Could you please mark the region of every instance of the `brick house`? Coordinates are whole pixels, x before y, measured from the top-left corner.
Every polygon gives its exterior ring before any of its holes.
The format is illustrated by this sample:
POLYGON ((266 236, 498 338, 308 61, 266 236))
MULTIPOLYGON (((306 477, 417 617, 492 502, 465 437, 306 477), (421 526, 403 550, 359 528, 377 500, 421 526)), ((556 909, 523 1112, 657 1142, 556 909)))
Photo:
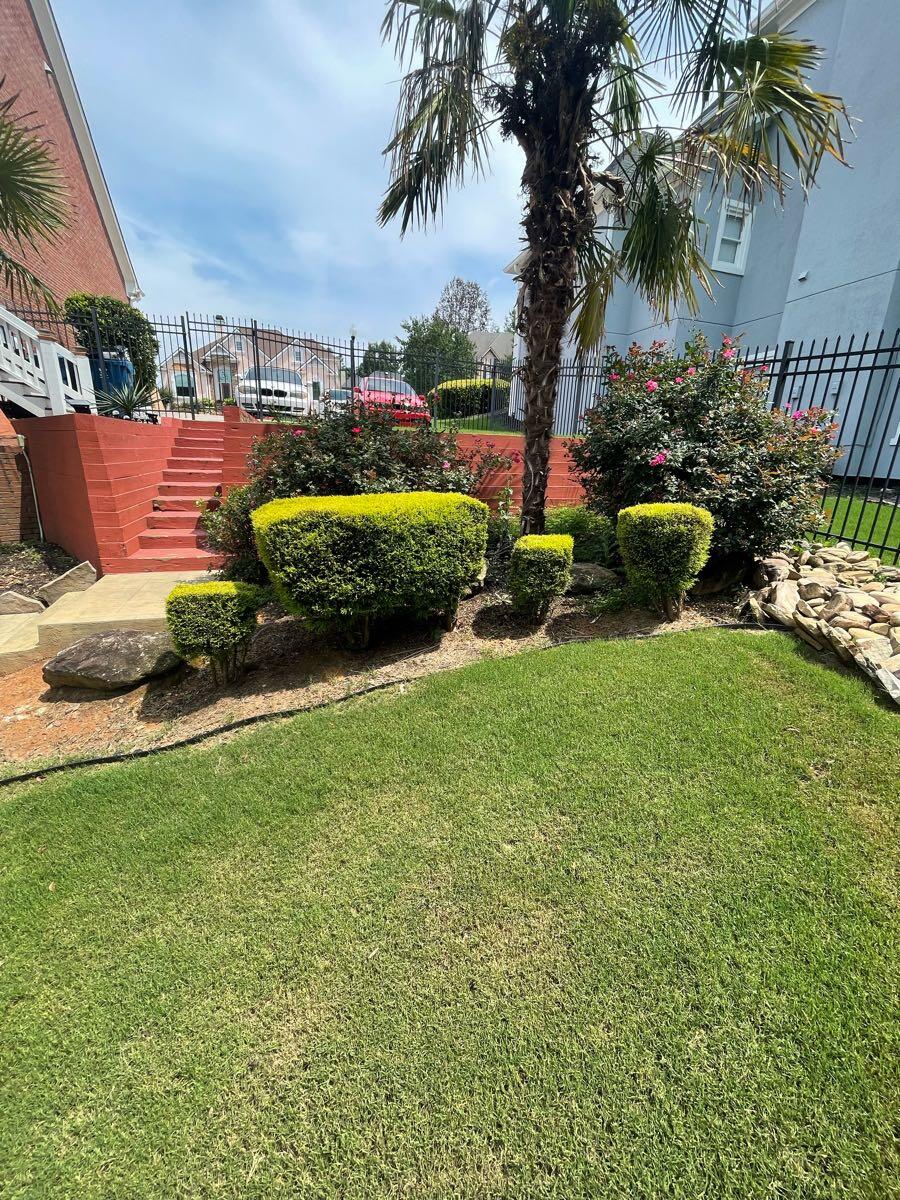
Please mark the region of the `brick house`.
MULTIPOLYGON (((68 225, 54 242, 43 242, 37 250, 28 248, 17 256, 47 284, 60 301, 74 291, 86 291, 137 301, 141 294, 49 0, 0 0, 0 77, 5 77, 4 96, 18 95, 15 112, 28 115, 29 124, 37 126, 59 164, 67 192, 68 225)), ((0 283, 0 304, 11 300, 0 283)))

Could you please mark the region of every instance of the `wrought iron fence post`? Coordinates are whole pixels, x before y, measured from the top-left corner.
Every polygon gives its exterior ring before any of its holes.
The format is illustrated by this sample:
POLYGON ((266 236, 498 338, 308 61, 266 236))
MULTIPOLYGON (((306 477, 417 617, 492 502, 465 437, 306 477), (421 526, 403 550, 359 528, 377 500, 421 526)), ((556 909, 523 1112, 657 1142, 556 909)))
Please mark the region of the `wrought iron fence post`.
POLYGON ((191 419, 196 420, 196 380, 193 365, 192 347, 189 330, 189 317, 186 313, 181 319, 181 325, 186 368, 188 375, 188 382, 191 419))
POLYGON ((109 389, 106 362, 102 344, 96 306, 92 304, 91 309, 91 318, 96 350, 104 393, 109 393, 109 389))
POLYGON ((783 394, 795 342, 788 340, 784 344, 781 358, 778 369, 772 403, 772 409, 777 410, 781 408, 783 394))
POLYGON ((350 339, 350 373, 351 395, 357 386, 355 349, 356 347, 356 338, 355 334, 351 334, 350 339))
POLYGON ((496 400, 497 390, 496 386, 497 380, 497 371, 498 365, 495 359, 491 368, 491 386, 490 409, 490 415, 493 419, 496 409, 496 400))
POLYGON ((263 415, 262 406, 261 373, 259 353, 258 332, 258 323, 254 317, 251 324, 251 339, 253 347, 254 371, 255 369, 257 396, 257 415, 261 420, 263 415))

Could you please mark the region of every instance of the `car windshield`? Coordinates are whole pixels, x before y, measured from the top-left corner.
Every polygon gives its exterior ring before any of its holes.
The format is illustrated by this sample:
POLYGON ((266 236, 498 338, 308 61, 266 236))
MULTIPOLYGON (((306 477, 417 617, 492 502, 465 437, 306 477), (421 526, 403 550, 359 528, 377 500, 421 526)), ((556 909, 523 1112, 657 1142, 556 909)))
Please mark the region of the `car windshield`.
MULTIPOLYGON (((262 382, 271 382, 287 384, 294 386, 302 386, 302 379, 299 373, 288 369, 268 367, 262 367, 259 371, 259 377, 262 382)), ((255 368, 249 368, 244 377, 244 383, 255 383, 257 379, 257 372, 255 368)))
POLYGON ((415 391, 409 384, 397 377, 384 374, 376 374, 366 378, 362 382, 363 389, 378 392, 386 392, 397 395, 416 396, 415 391))

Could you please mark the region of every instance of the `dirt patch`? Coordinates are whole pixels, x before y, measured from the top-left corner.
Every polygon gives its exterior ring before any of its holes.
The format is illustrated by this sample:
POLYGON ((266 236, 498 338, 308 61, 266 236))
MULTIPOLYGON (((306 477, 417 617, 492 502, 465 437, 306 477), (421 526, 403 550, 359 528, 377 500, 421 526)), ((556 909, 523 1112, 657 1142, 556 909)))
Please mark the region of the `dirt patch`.
POLYGON ((77 560, 60 547, 52 543, 0 544, 0 591, 13 590, 25 596, 36 597, 38 589, 77 564, 77 560))
POLYGON ((273 610, 265 613, 248 658, 249 673, 235 686, 222 690, 215 687, 209 670, 186 668, 180 674, 113 696, 82 690, 46 687, 38 664, 3 678, 0 700, 0 774, 13 774, 25 764, 35 765, 169 744, 233 721, 263 713, 275 713, 340 698, 372 684, 423 676, 490 657, 502 657, 575 639, 608 638, 682 630, 725 623, 733 619, 733 599, 720 597, 702 599, 675 623, 664 623, 644 610, 629 610, 593 619, 582 598, 566 598, 555 605, 546 624, 537 628, 522 623, 501 593, 489 590, 462 604, 456 629, 436 637, 430 628, 408 624, 385 632, 379 643, 363 653, 351 653, 309 630, 303 623, 273 610))

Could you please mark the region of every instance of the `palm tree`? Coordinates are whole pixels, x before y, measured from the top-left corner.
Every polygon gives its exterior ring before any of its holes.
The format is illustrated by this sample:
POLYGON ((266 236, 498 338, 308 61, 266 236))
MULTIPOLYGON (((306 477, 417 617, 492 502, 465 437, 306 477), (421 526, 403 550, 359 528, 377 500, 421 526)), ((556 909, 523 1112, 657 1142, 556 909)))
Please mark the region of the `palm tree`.
POLYGON ((811 186, 825 154, 843 162, 842 130, 850 126, 842 100, 813 91, 806 79, 822 58, 819 49, 786 33, 760 33, 756 0, 389 0, 382 30, 406 68, 390 143, 391 181, 378 215, 382 223, 399 217, 402 230, 437 219, 449 188, 488 168, 492 133, 516 141, 524 152, 522 224, 527 253, 518 278, 525 291, 517 328, 524 338, 525 448, 522 525, 525 532, 542 531, 551 434, 562 342, 570 320, 581 352, 600 343, 607 302, 616 279, 631 283, 666 320, 679 301, 697 312, 697 285, 711 295, 710 273, 701 249, 698 191, 702 173, 726 189, 741 189, 754 201, 770 190, 782 199, 793 169, 804 191, 811 186), (655 123, 653 100, 668 97, 685 128, 674 132, 655 123), (618 208, 625 234, 614 243, 597 225, 598 208, 618 208))
MULTIPOLYGON (((58 168, 46 144, 27 123, 27 118, 13 112, 18 96, 0 97, 0 241, 0 274, 7 292, 42 302, 55 310, 59 306, 48 287, 17 258, 28 248, 38 249, 40 241, 53 238, 65 223, 64 191, 58 168)), ((0 77, 0 94, 4 86, 4 79, 0 77)))

